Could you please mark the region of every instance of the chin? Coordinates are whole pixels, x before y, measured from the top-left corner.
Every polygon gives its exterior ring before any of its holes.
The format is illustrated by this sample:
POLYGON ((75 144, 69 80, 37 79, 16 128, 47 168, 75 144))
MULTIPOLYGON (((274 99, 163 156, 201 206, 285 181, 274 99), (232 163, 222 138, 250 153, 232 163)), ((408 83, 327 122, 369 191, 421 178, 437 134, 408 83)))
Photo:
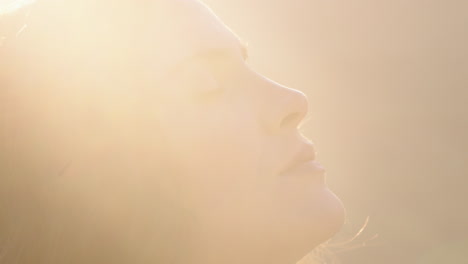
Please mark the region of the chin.
POLYGON ((303 215, 299 215, 299 220, 295 219, 300 223, 295 227, 290 228, 294 230, 295 236, 291 237, 288 244, 284 246, 290 249, 288 257, 284 259, 283 263, 295 263, 305 256, 318 246, 333 237, 341 228, 344 222, 345 216, 345 211, 342 203, 338 197, 330 190, 325 187, 317 191, 317 192, 312 205, 313 209, 303 215))
POLYGON ((317 232, 318 244, 322 243, 329 239, 339 231, 344 223, 345 217, 345 212, 344 207, 340 199, 328 188, 325 188, 321 190, 320 209, 318 212, 317 219, 319 222, 314 229, 317 232))

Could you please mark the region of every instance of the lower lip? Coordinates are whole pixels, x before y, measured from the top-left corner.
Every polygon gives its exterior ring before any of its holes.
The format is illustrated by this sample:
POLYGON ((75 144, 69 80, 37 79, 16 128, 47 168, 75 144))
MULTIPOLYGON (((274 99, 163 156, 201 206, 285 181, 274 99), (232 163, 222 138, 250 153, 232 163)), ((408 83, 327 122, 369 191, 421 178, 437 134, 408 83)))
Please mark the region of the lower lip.
POLYGON ((318 179, 322 182, 325 183, 325 170, 323 166, 319 163, 316 161, 310 161, 303 163, 295 166, 295 167, 289 169, 283 173, 283 175, 288 176, 294 176, 309 177, 318 179))

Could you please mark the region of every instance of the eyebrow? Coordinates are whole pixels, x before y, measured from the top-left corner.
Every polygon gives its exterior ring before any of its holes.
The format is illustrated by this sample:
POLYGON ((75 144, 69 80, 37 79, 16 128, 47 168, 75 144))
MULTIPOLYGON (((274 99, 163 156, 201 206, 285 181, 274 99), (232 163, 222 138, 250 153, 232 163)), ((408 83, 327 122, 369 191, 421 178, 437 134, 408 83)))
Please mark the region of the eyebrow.
MULTIPOLYGON (((217 57, 220 53, 224 54, 232 52, 232 48, 213 48, 209 49, 203 50, 195 54, 186 58, 185 58, 178 62, 169 69, 169 72, 174 70, 176 69, 185 62, 190 60, 203 58, 206 59, 212 57, 217 57)), ((245 62, 249 57, 248 50, 248 43, 238 38, 238 42, 237 43, 242 57, 245 62)))
MULTIPOLYGON (((209 49, 199 52, 192 56, 183 59, 168 69, 166 74, 163 74, 163 76, 167 76, 170 72, 172 72, 178 68, 187 61, 195 59, 205 58, 205 59, 210 57, 219 55, 219 51, 222 51, 222 53, 228 53, 233 50, 229 48, 211 48, 213 49, 209 49)), ((248 49, 248 43, 243 41, 239 38, 238 44, 243 60, 245 61, 249 58, 248 49)))
MULTIPOLYGON (((198 58, 206 59, 218 57, 219 55, 232 54, 235 50, 236 49, 228 48, 221 47, 219 48, 209 48, 196 53, 194 55, 182 60, 181 62, 183 63, 185 61, 198 58)), ((245 61, 249 58, 248 49, 248 44, 240 39, 237 43, 239 50, 244 61, 245 61)))

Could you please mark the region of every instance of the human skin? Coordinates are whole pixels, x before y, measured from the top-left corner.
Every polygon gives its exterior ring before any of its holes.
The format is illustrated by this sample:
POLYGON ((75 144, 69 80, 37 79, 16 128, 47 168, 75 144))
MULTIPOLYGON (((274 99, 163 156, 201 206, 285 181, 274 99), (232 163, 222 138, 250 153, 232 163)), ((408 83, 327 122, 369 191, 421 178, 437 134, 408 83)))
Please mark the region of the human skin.
POLYGON ((285 175, 280 172, 302 148, 313 145, 298 130, 298 126, 307 113, 308 103, 306 96, 298 91, 281 85, 259 74, 249 67, 245 60, 245 53, 238 38, 201 3, 191 2, 185 17, 181 24, 182 32, 190 29, 193 35, 199 35, 202 43, 185 42, 184 50, 189 54, 163 80, 163 90, 159 95, 162 103, 158 105, 158 118, 168 147, 176 157, 183 183, 184 203, 196 214, 198 224, 191 235, 191 251, 184 257, 192 263, 294 263, 315 247, 329 238, 341 227, 343 220, 343 208, 340 201, 329 189, 321 177, 307 171, 299 175, 285 175))
MULTIPOLYGON (((142 175, 138 180, 146 186, 145 202, 130 196, 127 190, 106 193, 102 188, 83 200, 90 207, 99 208, 97 220, 112 232, 124 232, 125 221, 117 221, 119 215, 127 216, 131 214, 122 209, 134 206, 145 207, 162 198, 191 217, 190 223, 177 236, 185 242, 183 248, 177 249, 171 260, 181 264, 247 263, 290 264, 295 263, 315 247, 335 234, 343 223, 344 211, 341 202, 326 186, 323 169, 309 169, 293 174, 283 173, 299 153, 306 153, 307 159, 314 159, 313 144, 299 132, 298 127, 308 110, 308 101, 303 93, 276 83, 251 69, 246 62, 246 53, 238 37, 230 30, 200 1, 156 0, 142 10, 135 8, 126 12, 125 29, 117 29, 109 42, 102 37, 104 31, 94 26, 94 19, 78 19, 68 27, 81 29, 87 27, 83 43, 74 43, 79 48, 57 44, 44 36, 44 42, 36 41, 38 49, 59 65, 69 63, 68 55, 80 51, 84 56, 73 56, 76 69, 104 75, 109 72, 120 83, 127 81, 132 85, 124 86, 103 85, 96 87, 75 85, 80 89, 41 89, 41 97, 29 96, 30 90, 19 96, 25 109, 42 109, 30 112, 24 122, 31 128, 22 131, 38 131, 39 123, 47 123, 43 138, 58 146, 52 164, 64 164, 73 161, 63 177, 67 184, 58 183, 62 198, 86 196, 92 188, 90 167, 106 167, 106 173, 135 184, 134 174, 123 175, 126 170, 142 175), (133 64, 110 65, 93 62, 122 54, 122 50, 129 51, 133 64), (165 175, 154 164, 162 160, 176 169, 165 175), (138 30, 139 39, 120 38, 138 30), (142 27, 137 18, 144 13, 146 19, 142 27), (92 111, 91 119, 85 115, 92 111)), ((35 68, 35 74, 42 77, 51 71, 35 68)), ((29 140, 24 143, 26 152, 31 154, 29 140)), ((70 78, 65 78, 58 86, 70 83, 70 78)), ((109 15, 111 21, 116 18, 111 13, 98 16, 109 15)), ((54 71, 54 76, 45 79, 59 79, 54 71)), ((49 145, 44 144, 48 152, 52 152, 49 145)))

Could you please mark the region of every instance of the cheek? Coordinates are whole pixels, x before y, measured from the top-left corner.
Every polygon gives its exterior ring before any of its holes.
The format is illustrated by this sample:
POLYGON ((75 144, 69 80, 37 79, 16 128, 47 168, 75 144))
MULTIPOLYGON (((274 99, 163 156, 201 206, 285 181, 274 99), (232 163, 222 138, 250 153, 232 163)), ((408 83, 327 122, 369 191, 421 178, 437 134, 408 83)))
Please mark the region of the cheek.
POLYGON ((221 200, 231 199, 240 195, 250 186, 255 185, 255 174, 260 171, 259 162, 262 151, 262 139, 259 128, 253 116, 246 113, 244 109, 222 108, 209 111, 200 110, 194 107, 191 111, 187 111, 173 119, 169 118, 163 123, 166 128, 165 138, 171 153, 172 158, 178 167, 178 176, 172 180, 178 181, 178 190, 184 193, 183 201, 187 206, 202 210, 214 209, 221 200))

